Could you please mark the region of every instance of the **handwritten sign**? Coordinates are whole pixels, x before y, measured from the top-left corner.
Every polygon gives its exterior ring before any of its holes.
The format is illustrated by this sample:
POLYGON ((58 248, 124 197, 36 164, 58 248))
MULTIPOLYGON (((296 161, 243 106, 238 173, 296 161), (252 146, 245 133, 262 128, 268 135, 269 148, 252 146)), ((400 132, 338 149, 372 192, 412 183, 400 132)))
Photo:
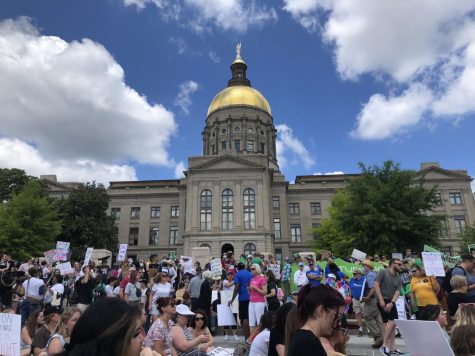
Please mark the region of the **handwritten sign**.
POLYGON ((5 356, 20 356, 20 345, 21 323, 21 316, 13 314, 0 313, 0 355, 5 356))
POLYGON ((405 308, 405 297, 400 295, 396 301, 396 307, 398 314, 398 319, 401 320, 407 320, 407 318, 405 308))
POLYGON ((423 260, 424 268, 427 276, 441 276, 441 277, 445 276, 445 273, 443 265, 441 253, 439 252, 422 252, 422 256, 423 260))
POLYGON ((117 261, 121 262, 125 260, 128 246, 127 244, 120 244, 119 247, 119 251, 117 259, 117 261))
POLYGON ((54 255, 54 260, 57 261, 66 261, 68 258, 68 250, 58 249, 56 249, 54 255))
POLYGON ((53 249, 45 252, 44 253, 45 258, 48 263, 48 264, 52 264, 55 260, 54 258, 56 250, 53 249))
POLYGON ((401 253, 392 253, 392 257, 393 259, 397 259, 402 260, 403 258, 403 254, 401 253))
POLYGON ((56 248, 58 250, 66 250, 67 252, 68 248, 69 250, 70 244, 69 242, 57 241, 56 248))
POLYGON ((59 273, 63 276, 74 272, 74 267, 73 269, 70 262, 66 262, 64 263, 63 263, 56 265, 56 268, 61 272, 59 273))
POLYGON ((363 261, 365 260, 367 254, 366 253, 361 251, 357 249, 353 249, 353 251, 351 257, 355 258, 356 260, 363 261))
POLYGON ((280 265, 276 264, 268 264, 267 267, 268 270, 273 272, 273 273, 276 278, 276 279, 280 279, 280 265))
POLYGON ((222 272, 222 269, 221 260, 217 258, 214 259, 210 261, 211 271, 213 274, 213 276, 221 276, 222 272))
MULTIPOLYGON (((92 257, 93 249, 92 247, 88 247, 85 254, 84 262, 82 267, 87 266, 88 266, 91 258, 92 257)), ((81 276, 85 275, 84 274, 81 267, 80 277, 81 276)))

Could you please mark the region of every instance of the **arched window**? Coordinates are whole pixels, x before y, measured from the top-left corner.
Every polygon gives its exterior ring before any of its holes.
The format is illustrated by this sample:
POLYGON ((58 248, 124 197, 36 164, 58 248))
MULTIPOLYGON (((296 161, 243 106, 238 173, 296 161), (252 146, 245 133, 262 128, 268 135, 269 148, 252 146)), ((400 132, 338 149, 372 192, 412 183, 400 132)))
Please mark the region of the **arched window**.
POLYGON ((212 194, 210 190, 204 190, 201 192, 200 203, 200 228, 202 231, 206 231, 211 230, 211 225, 212 203, 212 194))
POLYGON ((243 251, 245 256, 252 255, 254 255, 256 252, 256 246, 252 243, 247 243, 244 247, 244 251, 243 251))
POLYGON ((248 188, 244 190, 243 197, 243 202, 244 224, 244 229, 250 230, 251 229, 255 229, 255 194, 253 189, 249 188, 248 188))
POLYGON ((223 230, 230 230, 234 228, 233 219, 233 194, 232 190, 228 189, 225 189, 222 194, 222 226, 223 230))

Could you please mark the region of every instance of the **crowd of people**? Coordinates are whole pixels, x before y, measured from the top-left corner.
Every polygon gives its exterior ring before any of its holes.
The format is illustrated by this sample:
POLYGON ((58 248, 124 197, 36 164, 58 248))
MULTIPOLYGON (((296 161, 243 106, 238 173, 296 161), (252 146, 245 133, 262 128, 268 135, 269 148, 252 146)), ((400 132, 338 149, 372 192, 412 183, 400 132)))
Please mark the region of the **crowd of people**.
POLYGON ((215 346, 216 335, 224 335, 224 340, 235 342, 234 354, 257 356, 292 356, 308 354, 310 349, 314 355, 344 355, 350 329, 354 319, 358 336, 369 335, 375 340, 371 346, 385 355, 403 354, 396 346, 397 301, 404 297, 404 312, 409 319, 438 321, 456 356, 475 355, 475 260, 471 255, 463 256, 460 264, 447 270, 446 277, 426 276, 421 258, 415 255, 402 260, 382 258, 385 267, 375 272, 375 262, 381 259, 369 256, 349 276, 342 272, 330 254, 304 258, 295 256, 278 263, 272 255, 242 256, 237 260, 231 250, 221 257, 222 274, 217 274, 210 262, 203 266, 189 257, 153 259, 147 262, 127 260, 117 265, 109 266, 107 259, 84 266, 78 262, 73 264, 74 271, 65 275, 45 260, 31 258, 23 263, 16 263, 7 253, 0 259, 0 300, 3 313, 21 314, 21 355, 131 355, 201 356, 210 353, 215 346), (219 304, 230 306, 236 324, 219 328, 217 314, 219 304))

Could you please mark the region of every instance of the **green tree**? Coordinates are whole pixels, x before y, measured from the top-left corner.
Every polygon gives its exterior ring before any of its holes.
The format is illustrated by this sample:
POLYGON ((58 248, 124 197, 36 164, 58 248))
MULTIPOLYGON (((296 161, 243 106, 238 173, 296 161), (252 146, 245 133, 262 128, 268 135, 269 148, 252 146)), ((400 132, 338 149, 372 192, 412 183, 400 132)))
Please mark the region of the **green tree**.
POLYGON ((45 196, 43 187, 41 183, 35 180, 31 180, 23 186, 22 191, 13 195, 10 200, 0 205, 0 250, 8 253, 17 259, 23 259, 33 256, 42 256, 43 252, 55 247, 55 239, 58 235, 60 231, 60 224, 58 220, 57 205, 45 196))
POLYGON ((0 168, 0 203, 4 201, 9 201, 14 194, 20 193, 24 185, 31 180, 37 178, 27 175, 24 170, 14 168, 10 169, 6 168, 0 168))
POLYGON ((61 230, 58 240, 70 242, 74 260, 83 258, 85 251, 87 247, 102 248, 113 250, 117 249, 118 239, 118 231, 113 217, 107 215, 106 211, 108 207, 110 199, 104 186, 94 182, 79 185, 72 189, 68 197, 59 201, 59 209, 60 217, 62 221, 61 230))
POLYGON ((362 172, 359 177, 348 181, 345 188, 336 194, 332 201, 332 206, 329 211, 329 218, 323 221, 321 226, 314 230, 318 237, 315 241, 315 247, 332 250, 338 254, 348 254, 355 248, 371 254, 380 253, 401 252, 408 248, 421 251, 424 244, 437 246, 444 217, 432 213, 433 209, 437 203, 436 188, 428 189, 423 186, 423 177, 418 177, 414 171, 402 170, 399 165, 386 160, 381 167, 377 166, 366 167, 363 163, 359 163, 362 172))
POLYGON ((459 236, 461 239, 461 254, 466 254, 468 251, 468 245, 473 244, 475 244, 475 223, 474 225, 466 227, 463 231, 459 236))

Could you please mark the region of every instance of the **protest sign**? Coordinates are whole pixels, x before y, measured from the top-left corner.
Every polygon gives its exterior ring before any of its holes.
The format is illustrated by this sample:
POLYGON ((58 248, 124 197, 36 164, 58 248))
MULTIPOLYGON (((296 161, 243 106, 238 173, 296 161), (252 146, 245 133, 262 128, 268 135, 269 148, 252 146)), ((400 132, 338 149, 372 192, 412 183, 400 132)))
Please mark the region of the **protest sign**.
POLYGON ((221 276, 222 272, 222 268, 221 261, 219 258, 216 258, 210 261, 211 271, 213 274, 213 276, 221 276))
POLYGON ((82 272, 82 267, 87 266, 88 266, 91 258, 92 257, 93 249, 92 247, 88 247, 85 254, 84 262, 81 268, 80 276, 83 276, 84 274, 83 270, 82 272))
POLYGON ((220 304, 217 305, 218 326, 232 326, 236 325, 236 321, 234 317, 233 313, 231 309, 228 305, 220 304))
POLYGON ((73 269, 70 262, 64 262, 66 263, 57 264, 56 267, 60 272, 61 275, 63 276, 74 272, 74 267, 73 269))
POLYGON ((121 262, 125 260, 128 246, 127 244, 120 244, 119 247, 119 251, 117 259, 117 261, 121 262))
POLYGON ((434 321, 406 320, 395 320, 397 327, 400 332, 409 351, 412 356, 455 356, 438 322, 434 321))
POLYGON ((439 251, 436 249, 428 245, 424 245, 424 252, 437 252, 441 253, 442 259, 445 264, 450 268, 454 267, 454 266, 460 262, 461 262, 461 260, 460 256, 450 256, 449 254, 439 251))
POLYGON ((70 244, 69 242, 57 241, 56 248, 58 250, 66 250, 67 252, 68 248, 69 250, 70 244))
POLYGON ((20 346, 21 324, 21 315, 12 314, 0 313, 0 355, 5 356, 20 356, 20 346))
POLYGON ((58 249, 56 249, 54 253, 54 261, 66 261, 68 258, 68 250, 58 249))
POLYGON ((44 252, 45 260, 49 263, 47 264, 52 264, 55 260, 54 258, 56 250, 52 249, 54 250, 51 250, 44 252))
POLYGON ((208 356, 229 356, 233 355, 233 349, 228 349, 221 347, 216 347, 206 354, 208 356))
MULTIPOLYGON (((220 292, 221 296, 221 304, 223 304, 228 305, 229 301, 231 301, 233 293, 233 291, 231 290, 224 290, 220 292)), ((238 308, 239 306, 238 302, 238 298, 235 298, 232 304, 231 303, 231 308, 233 313, 238 313, 238 308)))
POLYGON ((406 312, 405 307, 405 297, 403 296, 399 296, 396 301, 396 307, 398 314, 398 319, 401 320, 407 320, 406 312))
POLYGON ((268 270, 273 272, 273 273, 276 278, 276 279, 280 279, 280 265, 278 264, 268 264, 267 268, 268 270))
POLYGON ((183 267, 183 271, 185 274, 188 273, 194 274, 193 264, 193 260, 192 257, 188 256, 181 256, 180 261, 180 263, 183 267))
POLYGON ((401 253, 392 253, 392 257, 393 259, 397 259, 402 260, 403 258, 403 254, 401 253))
POLYGON ((359 250, 355 248, 352 253, 351 257, 356 259, 360 261, 364 261, 366 257, 367 254, 366 253, 359 250))
POLYGON ((444 277, 445 275, 441 254, 440 252, 422 252, 422 256, 425 272, 427 276, 437 276, 444 277))

